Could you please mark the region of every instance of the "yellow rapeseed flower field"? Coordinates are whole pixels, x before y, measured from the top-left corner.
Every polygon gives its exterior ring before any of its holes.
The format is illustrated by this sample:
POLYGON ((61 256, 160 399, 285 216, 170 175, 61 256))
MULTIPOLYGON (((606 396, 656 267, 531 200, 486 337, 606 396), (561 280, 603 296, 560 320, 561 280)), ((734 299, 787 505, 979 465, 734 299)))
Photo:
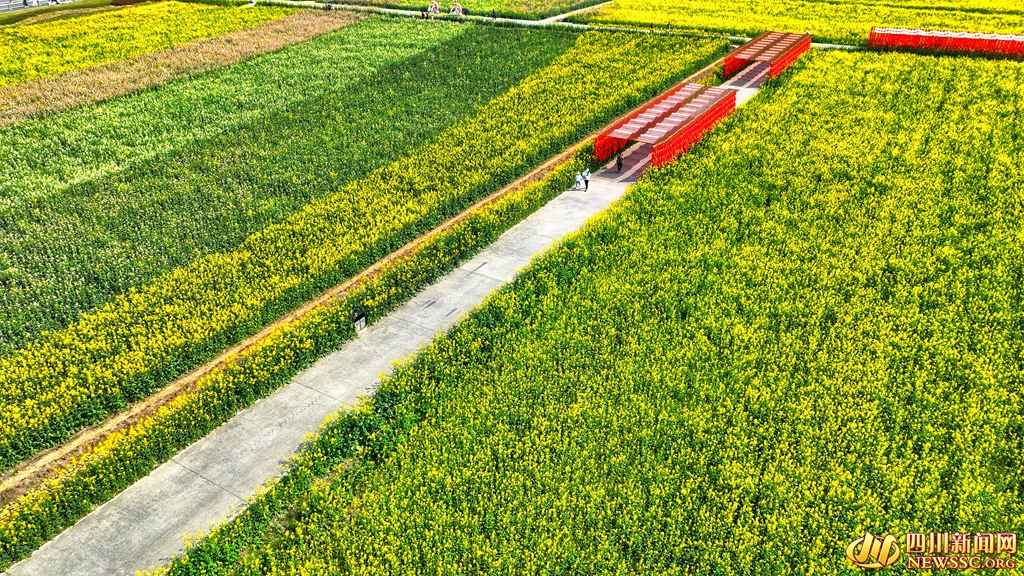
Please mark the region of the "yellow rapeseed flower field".
POLYGON ((23 349, 0 360, 0 461, 10 464, 40 448, 60 442, 78 428, 98 420, 160 384, 167 376, 186 373, 195 350, 224 349, 233 343, 229 335, 251 329, 284 312, 279 303, 296 294, 316 295, 317 289, 341 282, 491 191, 501 187, 567 145, 726 48, 723 41, 624 34, 587 33, 579 36, 574 45, 558 58, 406 158, 378 170, 324 198, 313 201, 296 214, 249 237, 237 250, 206 256, 81 317, 67 329, 47 334, 23 349))
POLYGON ((231 8, 189 3, 167 1, 141 5, 77 18, 0 29, 0 86, 42 78, 127 58, 242 29, 293 13, 294 9, 260 7, 250 8, 231 8))
POLYGON ((608 6, 570 18, 575 21, 597 24, 617 24, 642 27, 655 26, 662 29, 670 26, 674 29, 753 37, 767 30, 776 30, 802 33, 809 30, 818 42, 866 45, 871 26, 907 27, 978 32, 1024 33, 1024 9, 1017 2, 995 4, 976 0, 969 5, 955 0, 938 4, 908 0, 904 2, 785 0, 615 0, 608 6))
POLYGON ((1024 139, 1020 138, 1024 66, 1019 62, 893 54, 814 51, 674 165, 650 174, 619 203, 521 274, 516 281, 383 383, 371 405, 331 421, 290 474, 253 501, 250 511, 209 536, 167 570, 170 574, 363 574, 862 574, 845 556, 846 545, 865 534, 1024 532, 1022 375, 1024 303, 1024 139), (366 411, 377 417, 372 435, 356 430, 366 411))

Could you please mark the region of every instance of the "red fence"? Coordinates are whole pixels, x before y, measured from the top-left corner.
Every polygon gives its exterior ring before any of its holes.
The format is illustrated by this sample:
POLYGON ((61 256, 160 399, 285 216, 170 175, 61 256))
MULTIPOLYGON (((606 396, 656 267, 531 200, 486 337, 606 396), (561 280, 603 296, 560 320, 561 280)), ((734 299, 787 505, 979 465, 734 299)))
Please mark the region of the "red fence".
POLYGON ((808 34, 794 34, 778 32, 766 32, 728 54, 725 58, 724 77, 728 78, 745 67, 755 62, 765 62, 770 64, 769 77, 775 77, 780 74, 810 48, 812 37, 808 34))
POLYGON ((1024 36, 1001 34, 989 34, 962 32, 873 27, 870 34, 869 47, 889 49, 902 49, 930 51, 976 53, 997 56, 1024 57, 1024 36))
POLYGON ((681 82, 658 97, 650 101, 637 111, 617 124, 613 128, 598 136, 595 142, 595 159, 599 162, 606 160, 620 150, 639 133, 660 121, 677 109, 704 86, 681 82))
POLYGON ((737 91, 719 88, 708 105, 704 106, 704 110, 694 115, 687 121, 679 125, 669 133, 665 134, 653 148, 652 166, 661 167, 671 162, 680 155, 685 153, 690 147, 701 140, 705 134, 709 132, 723 119, 732 113, 736 108, 736 99, 737 91))
POLYGON ((652 101, 598 137, 595 142, 595 157, 600 162, 606 160, 631 141, 654 144, 654 166, 660 166, 684 152, 719 121, 733 111, 736 105, 736 91, 720 87, 710 87, 697 84, 681 84, 670 90, 657 99, 652 101))

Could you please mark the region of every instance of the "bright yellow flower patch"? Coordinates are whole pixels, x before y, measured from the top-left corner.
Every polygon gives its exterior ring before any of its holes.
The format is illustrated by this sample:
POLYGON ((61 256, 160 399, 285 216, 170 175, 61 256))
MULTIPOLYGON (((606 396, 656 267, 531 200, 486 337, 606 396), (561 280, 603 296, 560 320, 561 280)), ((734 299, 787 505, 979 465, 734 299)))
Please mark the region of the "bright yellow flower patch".
POLYGON ((139 55, 253 26, 295 12, 291 9, 259 7, 253 8, 232 8, 168 1, 136 6, 89 16, 51 22, 0 29, 0 86, 36 79, 139 55))
POLYGON ((807 29, 814 35, 816 41, 849 44, 866 44, 872 26, 884 26, 1009 33, 1024 33, 1024 8, 985 8, 989 4, 977 0, 978 7, 942 4, 933 8, 925 7, 929 2, 912 1, 903 6, 890 2, 883 3, 850 1, 784 0, 615 0, 610 6, 574 17, 576 21, 598 24, 618 24, 643 27, 653 25, 664 30, 668 25, 677 30, 687 30, 753 37, 767 30, 776 30, 802 33, 807 29))

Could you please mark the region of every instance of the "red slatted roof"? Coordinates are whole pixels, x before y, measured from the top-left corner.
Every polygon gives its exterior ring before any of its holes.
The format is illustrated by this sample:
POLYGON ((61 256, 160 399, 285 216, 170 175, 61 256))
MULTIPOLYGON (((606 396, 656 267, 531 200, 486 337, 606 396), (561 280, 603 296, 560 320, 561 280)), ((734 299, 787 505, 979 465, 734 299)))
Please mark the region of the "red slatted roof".
POLYGON ((723 99, 731 90, 719 87, 711 87, 690 83, 677 86, 673 91, 641 111, 638 115, 606 135, 610 137, 652 144, 658 144, 681 126, 698 118, 723 99))
POLYGON ((751 88, 758 88, 766 81, 771 70, 771 64, 767 62, 757 62, 744 69, 721 86, 734 89, 751 88))
POLYGON ((711 88, 706 88, 696 94, 685 104, 634 138, 637 141, 645 143, 656 144, 660 143, 682 126, 698 118, 727 96, 731 90, 719 87, 711 88))
POLYGON ((787 52, 810 37, 809 35, 778 32, 766 32, 730 53, 726 58, 736 58, 742 60, 754 62, 772 62, 778 60, 787 52))

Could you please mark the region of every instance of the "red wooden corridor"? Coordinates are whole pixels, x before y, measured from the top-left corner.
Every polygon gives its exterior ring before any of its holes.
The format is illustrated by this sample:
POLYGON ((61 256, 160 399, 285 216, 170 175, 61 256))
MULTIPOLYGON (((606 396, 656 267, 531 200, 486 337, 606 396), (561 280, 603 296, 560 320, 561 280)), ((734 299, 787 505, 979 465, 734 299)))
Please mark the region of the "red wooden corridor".
POLYGON ((604 161, 626 146, 630 142, 639 142, 652 145, 653 165, 659 167, 671 161, 698 141, 719 121, 734 111, 736 104, 736 92, 730 89, 687 83, 674 87, 598 137, 595 143, 595 156, 598 161, 604 161))
POLYGON ((808 34, 797 34, 777 32, 766 32, 731 52, 725 58, 724 78, 728 78, 745 67, 756 62, 761 62, 769 64, 768 77, 774 78, 780 74, 810 48, 812 37, 808 34))

